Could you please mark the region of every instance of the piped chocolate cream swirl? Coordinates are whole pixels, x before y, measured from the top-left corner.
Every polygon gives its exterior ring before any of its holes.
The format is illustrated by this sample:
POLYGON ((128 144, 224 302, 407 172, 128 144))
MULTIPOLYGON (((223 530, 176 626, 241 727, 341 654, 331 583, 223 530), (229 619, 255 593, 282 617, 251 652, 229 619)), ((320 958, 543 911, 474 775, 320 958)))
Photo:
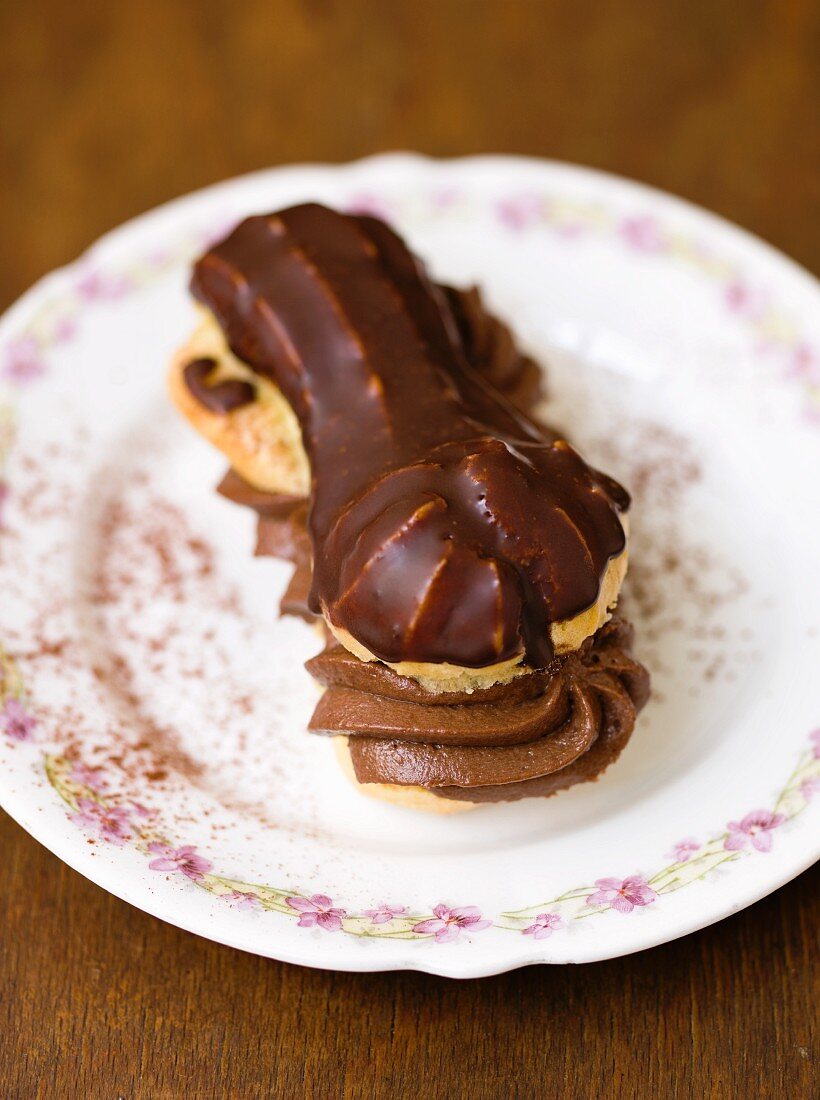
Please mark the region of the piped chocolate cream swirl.
POLYGON ((648 675, 628 654, 632 635, 626 624, 616 620, 602 627, 583 653, 569 656, 551 678, 542 694, 526 701, 441 707, 379 701, 353 692, 340 700, 341 688, 326 691, 311 721, 311 728, 320 732, 324 725, 350 733, 349 750, 358 782, 424 787, 442 796, 471 801, 509 800, 547 791, 547 777, 554 791, 595 777, 618 756, 634 726, 636 714, 648 697, 648 675), (533 781, 541 781, 541 792, 526 788, 533 781))
MULTIPOLYGON (((615 481, 589 467, 571 446, 518 411, 471 363, 464 335, 470 317, 454 315, 451 296, 429 280, 421 264, 389 228, 374 218, 342 215, 313 204, 247 220, 195 264, 192 293, 215 315, 234 354, 260 376, 275 383, 296 414, 312 477, 307 525, 313 566, 308 606, 383 661, 445 663, 477 669, 523 655, 529 669, 546 670, 555 654, 549 626, 585 611, 597 601, 608 562, 624 552, 626 541, 620 514, 628 508, 629 496, 615 481)), ((487 350, 475 347, 474 360, 487 350)))

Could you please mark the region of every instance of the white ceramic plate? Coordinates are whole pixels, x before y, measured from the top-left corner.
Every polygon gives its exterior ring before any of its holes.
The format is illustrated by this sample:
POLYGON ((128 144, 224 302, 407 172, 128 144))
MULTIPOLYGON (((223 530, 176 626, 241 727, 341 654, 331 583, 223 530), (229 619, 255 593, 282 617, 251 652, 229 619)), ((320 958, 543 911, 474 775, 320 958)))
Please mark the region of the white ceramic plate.
POLYGON ((678 937, 737 911, 792 878, 818 855, 817 814, 809 805, 820 784, 820 585, 820 292, 812 278, 763 244, 700 210, 632 183, 562 165, 503 157, 441 163, 391 155, 344 167, 299 167, 262 172, 176 201, 109 234, 76 263, 44 279, 7 314, 0 329, 3 528, 0 540, 0 802, 29 832, 73 867, 116 895, 180 927, 248 951, 309 965, 355 970, 414 968, 451 976, 480 976, 532 962, 579 962, 616 956, 678 937), (190 258, 242 216, 309 199, 384 213, 444 279, 478 283, 549 369, 549 412, 593 460, 621 478, 634 492, 634 540, 624 605, 637 628, 638 654, 653 672, 654 695, 620 761, 600 780, 547 800, 484 807, 456 817, 428 817, 360 797, 339 774, 330 743, 304 733, 316 692, 301 664, 319 645, 310 627, 275 615, 288 567, 252 556, 253 517, 212 493, 224 463, 180 421, 164 394, 165 361, 193 324, 186 282, 190 258))

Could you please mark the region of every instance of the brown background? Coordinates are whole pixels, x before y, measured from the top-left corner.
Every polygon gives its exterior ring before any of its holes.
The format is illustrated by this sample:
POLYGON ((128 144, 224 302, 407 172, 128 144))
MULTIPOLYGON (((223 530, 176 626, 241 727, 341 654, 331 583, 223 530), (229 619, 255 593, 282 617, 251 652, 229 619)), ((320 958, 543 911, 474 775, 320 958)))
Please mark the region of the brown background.
MULTIPOLYGON (((0 2, 0 174, 3 198, 0 303, 5 305, 46 270, 71 259, 101 232, 165 199, 239 172, 295 160, 343 160, 387 148, 414 148, 441 156, 492 151, 545 155, 610 169, 686 196, 754 230, 817 272, 820 267, 820 6, 812 0, 652 0, 648 2, 373 2, 326 0, 203 3, 155 0, 0 2)), ((412 974, 363 976, 314 972, 241 955, 162 925, 81 880, 0 814, 0 1096, 25 1097, 467 1096, 808 1097, 816 1085, 811 1013, 816 1010, 816 873, 720 925, 637 957, 583 967, 533 969, 463 984, 412 974)))

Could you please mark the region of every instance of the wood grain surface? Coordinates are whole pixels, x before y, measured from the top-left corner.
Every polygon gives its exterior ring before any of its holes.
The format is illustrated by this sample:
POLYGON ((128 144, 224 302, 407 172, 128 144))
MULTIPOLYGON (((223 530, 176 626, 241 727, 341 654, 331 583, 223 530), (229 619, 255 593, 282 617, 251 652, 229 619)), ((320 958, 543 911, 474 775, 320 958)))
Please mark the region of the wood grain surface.
MULTIPOLYGON (((340 0, 226 2, 3 0, 0 4, 0 177, 3 199, 0 304, 5 305, 42 273, 73 258, 101 232, 167 198, 250 169, 297 160, 344 160, 387 148, 413 148, 440 156, 495 151, 551 156, 620 172, 694 199, 757 232, 815 271, 820 270, 820 6, 813 0, 660 0, 625 2, 371 2, 340 0)), ((0 1098, 397 1097, 808 1097, 817 1095, 815 1030, 817 1006, 817 874, 812 872, 721 925, 638 956, 576 968, 535 968, 465 984, 416 974, 350 975, 313 971, 257 959, 192 937, 136 911, 81 879, 0 814, 0 1098)))

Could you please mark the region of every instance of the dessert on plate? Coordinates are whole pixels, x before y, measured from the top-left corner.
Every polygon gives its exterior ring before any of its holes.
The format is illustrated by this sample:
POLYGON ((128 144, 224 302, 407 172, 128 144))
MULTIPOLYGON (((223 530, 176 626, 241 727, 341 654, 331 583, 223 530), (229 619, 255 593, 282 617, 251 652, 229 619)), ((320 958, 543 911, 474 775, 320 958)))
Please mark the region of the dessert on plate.
POLYGON ((201 309, 200 323, 172 361, 169 382, 173 400, 195 428, 225 454, 231 465, 218 491, 258 513, 257 554, 288 558, 296 567, 279 609, 320 624, 327 645, 306 667, 324 689, 310 722, 311 732, 333 736, 343 768, 365 794, 444 813, 482 803, 548 795, 597 776, 620 755, 648 693, 648 673, 631 655, 632 628, 613 613, 627 567, 629 495, 615 480, 589 466, 564 438, 532 417, 542 375, 536 364, 518 350, 508 328, 485 310, 478 292, 437 285, 399 237, 382 221, 309 204, 247 219, 195 263, 190 287, 201 309))

